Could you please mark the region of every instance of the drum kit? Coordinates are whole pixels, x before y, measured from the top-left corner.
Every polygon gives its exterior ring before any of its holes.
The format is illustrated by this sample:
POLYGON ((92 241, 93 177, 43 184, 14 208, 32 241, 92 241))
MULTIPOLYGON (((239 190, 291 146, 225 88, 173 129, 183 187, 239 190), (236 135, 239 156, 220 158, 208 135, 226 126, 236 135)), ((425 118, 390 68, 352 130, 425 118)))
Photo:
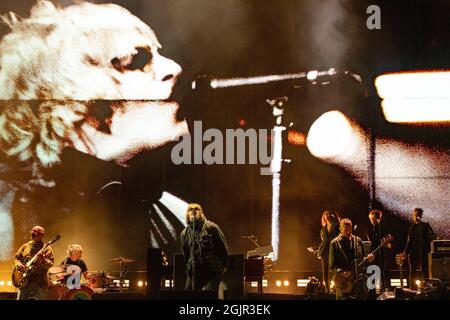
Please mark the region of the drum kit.
POLYGON ((124 285, 124 277, 126 273, 126 265, 135 261, 129 258, 119 257, 108 261, 111 263, 120 263, 120 271, 119 278, 110 276, 106 271, 89 273, 87 281, 87 284, 81 284, 79 289, 69 289, 63 282, 66 276, 70 276, 71 274, 67 272, 67 267, 71 265, 61 265, 50 268, 48 273, 50 285, 48 296, 49 300, 92 300, 94 293, 103 293, 109 291, 116 291, 117 289, 122 292, 124 285))

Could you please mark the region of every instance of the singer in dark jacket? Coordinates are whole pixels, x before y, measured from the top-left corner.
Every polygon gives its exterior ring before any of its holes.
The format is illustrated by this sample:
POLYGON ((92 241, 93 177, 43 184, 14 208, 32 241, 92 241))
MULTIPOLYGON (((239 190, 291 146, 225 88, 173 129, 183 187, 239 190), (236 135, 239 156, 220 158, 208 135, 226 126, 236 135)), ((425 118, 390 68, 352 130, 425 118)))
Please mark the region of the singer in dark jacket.
POLYGON ((206 219, 199 204, 192 203, 188 206, 186 214, 186 220, 187 226, 182 232, 180 237, 182 250, 186 265, 186 280, 185 289, 198 290, 218 290, 222 275, 228 266, 229 258, 226 241, 224 236, 218 225, 206 219))
POLYGON ((424 278, 428 278, 428 254, 431 250, 431 242, 436 239, 436 235, 429 224, 425 222, 422 222, 423 211, 420 207, 413 210, 413 223, 409 229, 404 253, 408 255, 409 269, 409 279, 410 287, 412 287, 415 282, 414 280, 418 279, 423 280, 424 278), (421 270, 418 275, 418 269, 421 270))

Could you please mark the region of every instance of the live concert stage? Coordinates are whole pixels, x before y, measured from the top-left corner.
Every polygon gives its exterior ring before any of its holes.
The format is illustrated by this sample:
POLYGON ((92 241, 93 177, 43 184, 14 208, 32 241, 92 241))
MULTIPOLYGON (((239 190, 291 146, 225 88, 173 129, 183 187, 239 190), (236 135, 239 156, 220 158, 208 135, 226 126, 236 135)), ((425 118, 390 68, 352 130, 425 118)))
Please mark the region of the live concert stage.
POLYGON ((38 300, 241 301, 278 300, 301 301, 342 300, 447 300, 450 286, 450 76, 447 1, 435 0, 128 0, 2 0, 0 8, 0 300, 38 300))

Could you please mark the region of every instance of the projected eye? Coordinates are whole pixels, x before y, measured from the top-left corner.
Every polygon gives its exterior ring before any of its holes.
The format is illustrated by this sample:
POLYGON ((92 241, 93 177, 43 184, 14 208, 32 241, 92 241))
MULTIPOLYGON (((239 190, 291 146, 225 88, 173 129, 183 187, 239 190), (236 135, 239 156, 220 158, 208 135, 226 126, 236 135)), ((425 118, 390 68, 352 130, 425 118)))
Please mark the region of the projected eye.
POLYGON ((144 71, 144 68, 151 63, 153 56, 151 52, 148 48, 136 48, 136 53, 123 57, 116 57, 111 60, 111 65, 117 70, 121 72, 128 71, 134 71, 139 70, 144 71))

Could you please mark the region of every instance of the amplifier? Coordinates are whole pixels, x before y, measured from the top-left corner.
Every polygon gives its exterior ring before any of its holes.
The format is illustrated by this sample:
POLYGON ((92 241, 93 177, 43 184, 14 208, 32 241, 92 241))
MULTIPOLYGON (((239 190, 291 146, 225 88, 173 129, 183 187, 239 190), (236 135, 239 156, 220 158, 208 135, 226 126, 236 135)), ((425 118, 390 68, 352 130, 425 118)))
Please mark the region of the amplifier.
POLYGON ((439 279, 443 282, 446 283, 450 282, 450 253, 429 253, 428 259, 429 265, 429 278, 435 278, 439 279))
POLYGON ((450 240, 433 240, 431 244, 431 252, 449 252, 450 254, 450 240))

